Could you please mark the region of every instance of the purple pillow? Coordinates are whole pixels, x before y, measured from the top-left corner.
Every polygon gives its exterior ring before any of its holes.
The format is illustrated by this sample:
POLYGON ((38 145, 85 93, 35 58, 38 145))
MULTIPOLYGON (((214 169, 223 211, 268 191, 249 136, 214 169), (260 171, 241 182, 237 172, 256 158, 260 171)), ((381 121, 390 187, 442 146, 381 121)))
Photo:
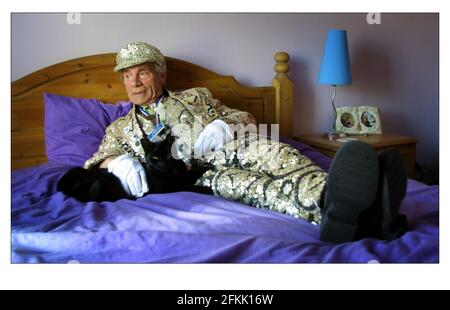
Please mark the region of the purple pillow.
POLYGON ((96 152, 103 138, 107 126, 116 119, 128 113, 132 106, 131 103, 122 101, 115 104, 105 104, 96 99, 92 99, 74 98, 47 93, 44 93, 45 109, 45 131, 46 153, 49 162, 58 163, 76 166, 80 166, 96 152))

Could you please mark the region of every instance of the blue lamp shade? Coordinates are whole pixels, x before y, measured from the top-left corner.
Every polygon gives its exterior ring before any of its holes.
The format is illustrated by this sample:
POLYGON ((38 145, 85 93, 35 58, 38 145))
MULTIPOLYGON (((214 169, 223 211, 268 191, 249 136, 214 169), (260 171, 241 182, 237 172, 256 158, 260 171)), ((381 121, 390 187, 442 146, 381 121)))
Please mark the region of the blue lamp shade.
POLYGON ((346 31, 344 30, 330 30, 328 33, 323 52, 321 64, 318 78, 318 82, 322 84, 335 85, 343 85, 352 83, 351 70, 350 64, 346 31))

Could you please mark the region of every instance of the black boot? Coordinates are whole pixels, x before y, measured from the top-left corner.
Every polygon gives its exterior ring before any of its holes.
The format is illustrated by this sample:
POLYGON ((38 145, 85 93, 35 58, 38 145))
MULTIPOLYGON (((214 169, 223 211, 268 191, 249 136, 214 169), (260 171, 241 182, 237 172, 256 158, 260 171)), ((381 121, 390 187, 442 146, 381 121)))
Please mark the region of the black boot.
POLYGON ((406 171, 402 157, 398 150, 394 149, 390 149, 379 154, 378 158, 379 160, 380 176, 377 197, 371 208, 361 214, 359 228, 357 234, 357 239, 369 237, 380 239, 391 240, 398 238, 407 230, 407 219, 405 215, 398 213, 402 201, 406 193, 407 182, 406 171))
POLYGON ((334 158, 330 168, 326 186, 325 200, 320 231, 320 240, 332 242, 348 242, 354 240, 358 229, 359 219, 362 212, 366 210, 373 204, 377 194, 379 177, 379 162, 375 150, 368 144, 358 141, 354 141, 346 143, 339 149, 334 158))

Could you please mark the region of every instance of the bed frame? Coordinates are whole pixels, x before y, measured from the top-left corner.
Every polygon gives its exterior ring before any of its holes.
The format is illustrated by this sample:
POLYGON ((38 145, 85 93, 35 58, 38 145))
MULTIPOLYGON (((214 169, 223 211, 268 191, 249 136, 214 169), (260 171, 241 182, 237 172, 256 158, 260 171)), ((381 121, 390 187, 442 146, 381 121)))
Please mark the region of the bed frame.
MULTIPOLYGON (((45 151, 44 118, 44 110, 43 93, 48 92, 72 97, 93 98, 112 103, 122 100, 128 100, 125 90, 117 74, 112 71, 115 64, 115 53, 108 53, 78 58, 53 65, 34 72, 12 83, 12 104, 11 108, 12 116, 12 161, 11 166, 12 170, 47 162, 45 151)), ((166 57, 168 74, 167 88, 171 90, 184 89, 195 87, 207 87, 214 95, 228 106, 249 112, 256 118, 259 123, 272 124, 280 124, 280 136, 292 137, 293 84, 288 75, 289 67, 288 63, 289 55, 284 52, 277 52, 274 57, 276 64, 274 68, 276 74, 270 87, 244 87, 231 76, 223 76, 194 64, 174 58, 166 57)))

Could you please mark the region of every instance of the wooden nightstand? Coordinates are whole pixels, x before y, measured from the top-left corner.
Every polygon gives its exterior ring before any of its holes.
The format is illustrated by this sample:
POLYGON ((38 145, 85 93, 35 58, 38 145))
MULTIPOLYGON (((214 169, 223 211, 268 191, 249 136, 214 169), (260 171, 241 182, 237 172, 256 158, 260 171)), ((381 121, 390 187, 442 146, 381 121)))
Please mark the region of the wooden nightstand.
MULTIPOLYGON (((415 166, 416 146, 417 140, 414 138, 405 136, 389 134, 383 134, 381 135, 370 135, 366 136, 362 135, 354 135, 348 136, 356 138, 371 145, 376 151, 381 151, 390 148, 398 148, 404 159, 408 177, 413 179, 415 176, 415 166)), ((310 135, 306 136, 300 136, 293 138, 316 149, 325 155, 330 157, 334 157, 335 153, 344 142, 332 141, 322 135, 310 135)))

